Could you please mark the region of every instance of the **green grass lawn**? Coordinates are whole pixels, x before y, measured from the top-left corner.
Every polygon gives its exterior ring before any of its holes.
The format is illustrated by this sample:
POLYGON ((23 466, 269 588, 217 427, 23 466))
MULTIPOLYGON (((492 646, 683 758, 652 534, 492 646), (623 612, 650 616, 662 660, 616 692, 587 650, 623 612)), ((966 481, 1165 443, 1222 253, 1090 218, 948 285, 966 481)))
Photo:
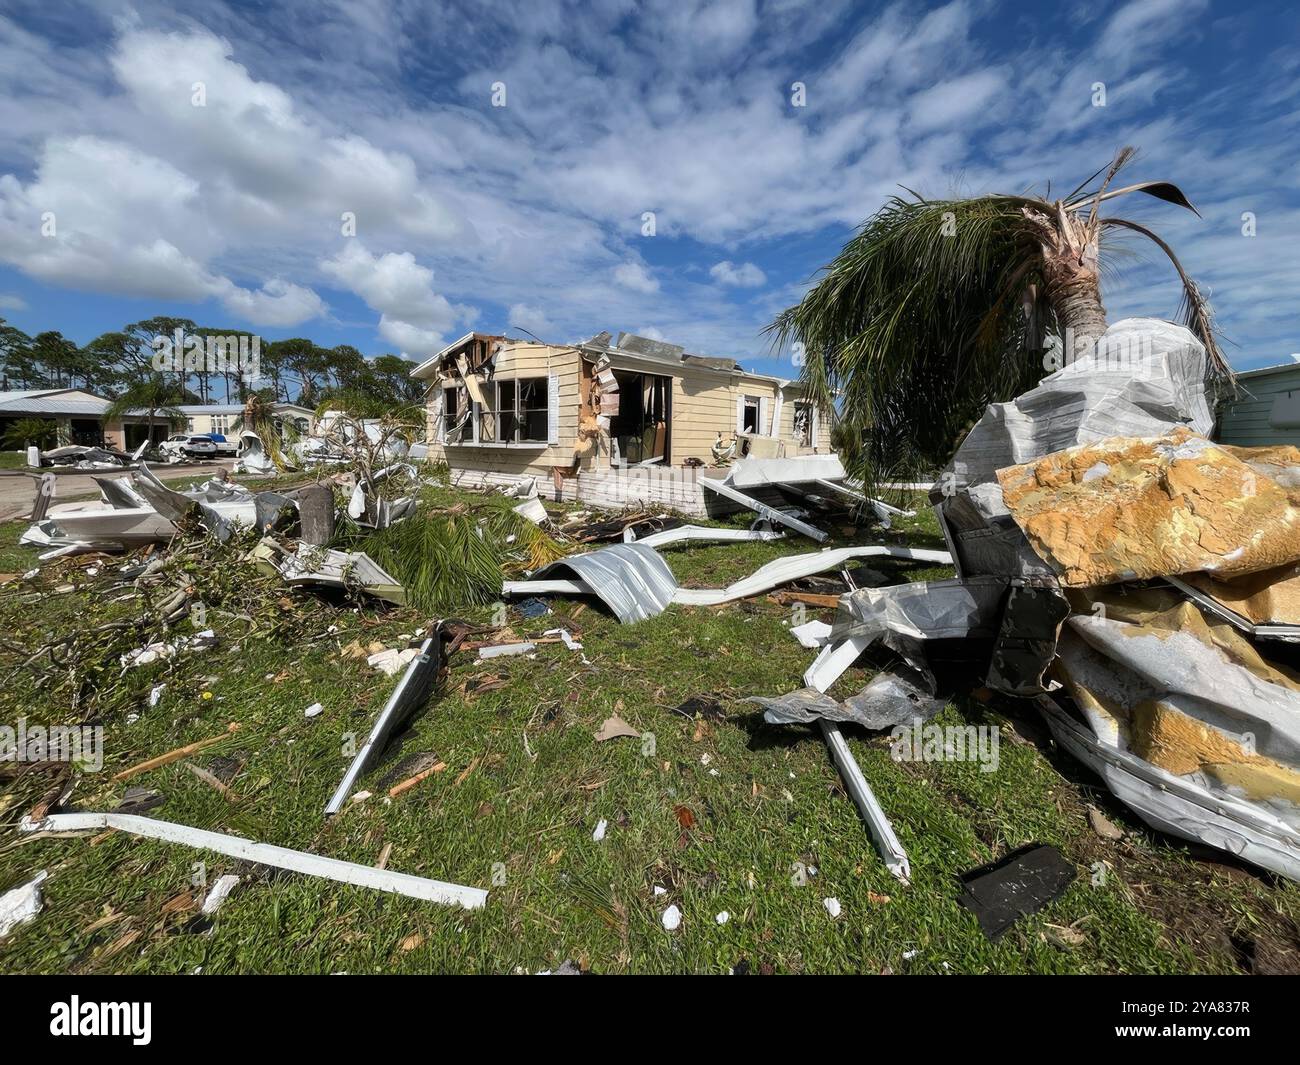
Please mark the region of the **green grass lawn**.
MULTIPOLYGON (((1000 768, 989 774, 972 763, 892 762, 886 738, 848 729, 850 744, 910 856, 914 882, 904 888, 885 871, 815 729, 767 726, 747 698, 795 689, 812 655, 788 634, 791 610, 764 597, 715 609, 673 609, 641 625, 621 626, 597 606, 553 599, 554 614, 528 622, 509 609, 508 626, 523 638, 564 624, 584 642, 583 654, 544 644, 534 657, 480 661, 464 650, 453 657, 445 687, 359 786, 373 794, 328 823, 321 812, 348 763, 347 740, 361 740, 397 682, 338 652, 353 639, 391 644, 432 620, 409 611, 278 589, 250 619, 208 614, 218 647, 122 672, 109 636, 83 636, 76 665, 24 660, 53 635, 133 616, 103 575, 87 576, 83 565, 47 566, 35 580, 0 585, 0 723, 94 721, 105 728, 104 771, 78 775, 68 806, 111 810, 131 785, 157 790, 163 801, 147 815, 363 863, 489 889, 487 908, 473 913, 261 868, 181 847, 122 835, 31 840, 15 828, 56 779, 40 769, 0 777, 0 891, 49 869, 44 912, 0 946, 0 970, 11 972, 538 972, 572 958, 595 972, 726 972, 744 961, 751 971, 909 973, 1229 972, 1296 962, 1300 887, 1194 854, 1129 816, 1084 769, 1047 743, 1031 710, 961 701, 940 718, 1001 728, 1000 768), (1058 845, 1081 875, 1063 897, 990 944, 957 900, 957 875, 1033 840, 1058 845), (175 747, 222 733, 234 721, 240 731, 188 760, 228 780, 228 798, 180 762, 114 784, 112 773, 175 747), (391 801, 385 792, 419 754, 433 754, 448 767, 391 801), (197 916, 208 883, 233 870, 244 878, 214 919, 197 916), (654 738, 595 742, 593 732, 614 712, 654 738), (691 696, 718 701, 722 720, 687 719, 672 710, 691 696), (1128 832, 1119 843, 1100 839, 1088 825, 1090 803, 1128 832), (672 903, 685 914, 680 929, 667 933, 659 916, 672 903), (822 906, 833 895, 843 906, 837 921, 822 906), (1069 947, 1052 926, 1083 934, 1069 947), (309 720, 302 711, 319 700, 325 713, 309 720), (148 693, 159 682, 167 686, 152 709, 148 693), (591 837, 601 819, 609 823, 603 842, 591 837)), ((794 537, 779 543, 667 548, 664 555, 683 584, 724 585, 772 558, 814 548, 794 537)), ((0 571, 21 573, 35 564, 13 525, 0 527, 0 571)), ((887 535, 920 546, 942 546, 932 520, 922 515, 887 535)), ((944 576, 949 570, 873 561, 892 581, 944 576)), ((836 529, 835 543, 880 541, 880 534, 836 529)), ((478 606, 459 616, 486 625, 494 610, 478 606)))

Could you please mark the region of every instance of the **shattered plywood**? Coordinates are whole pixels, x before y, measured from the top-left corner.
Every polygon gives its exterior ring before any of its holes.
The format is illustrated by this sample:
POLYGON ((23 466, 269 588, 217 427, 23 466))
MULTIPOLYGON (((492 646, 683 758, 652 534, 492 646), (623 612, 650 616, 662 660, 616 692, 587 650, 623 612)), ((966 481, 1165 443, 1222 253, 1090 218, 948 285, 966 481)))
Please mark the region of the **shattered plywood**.
POLYGON ((1064 585, 1082 587, 1203 571, 1228 579, 1300 561, 1300 496, 1239 458, 1244 449, 1226 449, 1181 427, 1158 438, 1113 438, 1047 455, 1043 459, 997 471, 1004 501, 1036 552, 1056 568, 1064 585))

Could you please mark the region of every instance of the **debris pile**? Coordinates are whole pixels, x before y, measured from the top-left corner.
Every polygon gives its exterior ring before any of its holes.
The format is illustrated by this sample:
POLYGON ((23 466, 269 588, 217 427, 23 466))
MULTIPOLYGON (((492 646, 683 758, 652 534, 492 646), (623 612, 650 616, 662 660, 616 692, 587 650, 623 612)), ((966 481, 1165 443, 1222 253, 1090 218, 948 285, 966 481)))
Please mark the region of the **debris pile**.
POLYGON ((933 716, 959 685, 1037 701, 1059 743, 1099 773, 1120 799, 1156 828, 1222 849, 1289 877, 1300 878, 1300 679, 1293 670, 1300 566, 1300 452, 1291 447, 1246 449, 1214 444, 1205 350, 1189 331, 1163 322, 1133 318, 1111 326, 1092 353, 1056 372, 1013 402, 993 405, 967 437, 930 496, 952 553, 957 579, 852 591, 841 598, 834 624, 800 691, 757 699, 772 723, 821 721, 824 730, 846 720, 876 729, 933 716), (874 645, 894 654, 897 663, 848 699, 826 694, 863 652, 874 645))

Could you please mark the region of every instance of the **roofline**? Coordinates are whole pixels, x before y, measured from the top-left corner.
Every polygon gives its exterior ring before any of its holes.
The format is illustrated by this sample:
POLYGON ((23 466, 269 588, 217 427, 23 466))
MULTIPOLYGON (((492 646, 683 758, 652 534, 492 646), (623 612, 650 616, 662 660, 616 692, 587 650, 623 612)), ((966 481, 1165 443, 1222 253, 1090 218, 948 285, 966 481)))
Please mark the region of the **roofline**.
POLYGON ((1263 376, 1290 370, 1300 369, 1300 361, 1292 361, 1292 362, 1273 365, 1250 370, 1238 372, 1234 375, 1238 378, 1263 376))

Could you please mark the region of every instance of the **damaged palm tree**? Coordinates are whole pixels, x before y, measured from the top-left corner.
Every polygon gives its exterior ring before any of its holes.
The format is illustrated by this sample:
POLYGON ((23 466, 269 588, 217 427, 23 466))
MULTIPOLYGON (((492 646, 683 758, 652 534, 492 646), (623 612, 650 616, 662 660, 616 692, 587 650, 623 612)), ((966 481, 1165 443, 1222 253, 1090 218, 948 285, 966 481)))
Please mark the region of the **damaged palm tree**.
POLYGON ((784 311, 768 329, 777 344, 801 344, 804 380, 825 411, 838 406, 845 426, 840 442, 849 471, 873 488, 892 480, 910 480, 945 463, 961 436, 987 404, 1015 397, 1045 375, 1091 352, 1107 327, 1100 285, 1104 251, 1113 237, 1134 233, 1155 243, 1169 258, 1182 281, 1184 322, 1205 347, 1213 374, 1231 376, 1216 342, 1209 304, 1165 241, 1141 223, 1101 213, 1104 203, 1137 191, 1195 212, 1185 194, 1171 182, 1151 181, 1116 187, 1115 178, 1134 159, 1135 149, 1123 148, 1110 164, 1063 198, 998 194, 956 200, 892 199, 861 227, 799 304, 784 311))
POLYGON ((240 461, 236 466, 236 472, 243 470, 252 473, 268 473, 293 469, 293 465, 286 457, 281 447, 281 422, 274 408, 274 400, 261 393, 251 393, 245 401, 243 412, 233 423, 232 428, 240 432, 240 461))

